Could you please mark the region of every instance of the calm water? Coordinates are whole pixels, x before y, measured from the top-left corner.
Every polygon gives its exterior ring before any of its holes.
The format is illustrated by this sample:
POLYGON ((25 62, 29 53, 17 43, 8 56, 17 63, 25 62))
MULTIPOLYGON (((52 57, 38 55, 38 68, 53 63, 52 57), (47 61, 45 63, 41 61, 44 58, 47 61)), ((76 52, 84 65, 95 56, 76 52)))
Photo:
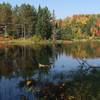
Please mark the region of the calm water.
POLYGON ((26 46, 22 46, 2 45, 0 43, 0 100, 100 100, 100 48, 100 43, 95 42, 93 43, 77 43, 62 45, 58 44, 56 45, 42 45, 26 46), (44 67, 39 65, 47 65, 44 67))

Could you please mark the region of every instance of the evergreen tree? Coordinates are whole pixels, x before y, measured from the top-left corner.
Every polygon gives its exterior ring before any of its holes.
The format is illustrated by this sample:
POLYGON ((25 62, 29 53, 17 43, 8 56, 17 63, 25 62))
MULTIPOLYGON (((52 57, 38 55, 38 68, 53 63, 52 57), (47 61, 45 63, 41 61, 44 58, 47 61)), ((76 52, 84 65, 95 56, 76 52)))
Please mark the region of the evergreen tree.
POLYGON ((11 26, 12 22, 12 12, 11 5, 10 4, 2 3, 4 4, 0 4, 0 24, 5 25, 7 31, 6 32, 6 36, 9 32, 9 35, 12 31, 12 24, 11 26))
POLYGON ((36 27, 36 34, 40 35, 41 37, 47 39, 51 37, 52 31, 52 25, 50 21, 51 19, 51 14, 47 7, 43 8, 42 9, 39 5, 38 12, 38 17, 36 27))
POLYGON ((12 13, 11 6, 12 5, 8 4, 2 3, 4 4, 0 4, 0 23, 4 24, 8 24, 12 22, 12 13))
POLYGON ((35 30, 36 18, 37 17, 36 14, 37 16, 35 8, 29 5, 26 5, 25 4, 21 5, 21 7, 19 9, 19 13, 21 20, 22 25, 24 22, 24 24, 26 28, 25 30, 28 36, 29 35, 35 34, 35 30))
POLYGON ((25 36, 33 36, 31 35, 35 34, 35 29, 37 18, 37 16, 36 9, 32 6, 24 4, 23 3, 20 7, 16 7, 14 10, 14 14, 13 12, 14 16, 14 23, 16 24, 20 24, 20 28, 21 26, 25 32, 25 36))

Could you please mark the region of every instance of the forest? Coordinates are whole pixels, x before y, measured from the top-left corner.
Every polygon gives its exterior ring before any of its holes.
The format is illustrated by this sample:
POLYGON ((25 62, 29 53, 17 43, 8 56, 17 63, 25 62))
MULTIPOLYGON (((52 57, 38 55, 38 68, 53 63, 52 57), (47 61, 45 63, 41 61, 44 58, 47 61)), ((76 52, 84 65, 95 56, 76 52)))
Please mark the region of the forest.
POLYGON ((2 3, 1 5, 0 3, 0 36, 7 36, 9 35, 14 37, 15 38, 23 38, 23 37, 27 38, 34 37, 34 35, 37 39, 37 37, 41 39, 51 39, 54 37, 59 40, 64 40, 81 39, 88 39, 99 38, 100 34, 100 14, 83 14, 75 15, 68 17, 67 17, 63 19, 57 19, 54 11, 51 12, 48 8, 49 7, 44 7, 44 8, 40 6, 37 8, 28 4, 23 4, 19 6, 17 4, 16 7, 12 7, 10 4, 6 3, 2 3))
POLYGON ((52 17, 50 12, 47 7, 41 8, 39 5, 38 9, 35 9, 34 6, 32 6, 28 4, 22 4, 21 6, 17 6, 13 8, 12 7, 10 4, 8 4, 2 3, 4 4, 0 4, 0 33, 6 35, 12 35, 18 37, 30 37, 36 34, 36 35, 40 35, 42 38, 46 38, 46 39, 50 38, 50 36, 52 33, 52 25, 50 21, 52 20, 52 17), (6 33, 5 30, 5 25, 6 27, 6 33))

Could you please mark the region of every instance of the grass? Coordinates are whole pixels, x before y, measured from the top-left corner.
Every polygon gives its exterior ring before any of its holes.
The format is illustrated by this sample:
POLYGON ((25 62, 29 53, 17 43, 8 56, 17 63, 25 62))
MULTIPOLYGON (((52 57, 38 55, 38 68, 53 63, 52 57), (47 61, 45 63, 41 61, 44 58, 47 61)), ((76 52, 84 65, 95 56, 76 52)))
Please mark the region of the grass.
POLYGON ((77 42, 85 42, 90 41, 91 42, 95 41, 100 42, 100 38, 99 37, 84 39, 80 39, 66 40, 55 40, 57 41, 49 40, 44 40, 39 37, 40 38, 34 37, 30 38, 26 38, 28 39, 23 38, 8 40, 0 41, 0 43, 8 44, 21 45, 27 45, 40 44, 67 44, 77 42))

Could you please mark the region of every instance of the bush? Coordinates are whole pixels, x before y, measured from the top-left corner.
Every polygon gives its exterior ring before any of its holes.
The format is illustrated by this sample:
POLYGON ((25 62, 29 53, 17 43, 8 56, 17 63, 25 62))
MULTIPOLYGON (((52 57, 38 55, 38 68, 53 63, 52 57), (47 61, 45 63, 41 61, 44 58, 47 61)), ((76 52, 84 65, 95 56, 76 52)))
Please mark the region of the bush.
POLYGON ((63 40, 71 40, 75 37, 73 35, 69 34, 63 34, 61 38, 63 40))
POLYGON ((35 42, 39 42, 43 40, 41 36, 37 35, 35 35, 30 39, 35 42))

